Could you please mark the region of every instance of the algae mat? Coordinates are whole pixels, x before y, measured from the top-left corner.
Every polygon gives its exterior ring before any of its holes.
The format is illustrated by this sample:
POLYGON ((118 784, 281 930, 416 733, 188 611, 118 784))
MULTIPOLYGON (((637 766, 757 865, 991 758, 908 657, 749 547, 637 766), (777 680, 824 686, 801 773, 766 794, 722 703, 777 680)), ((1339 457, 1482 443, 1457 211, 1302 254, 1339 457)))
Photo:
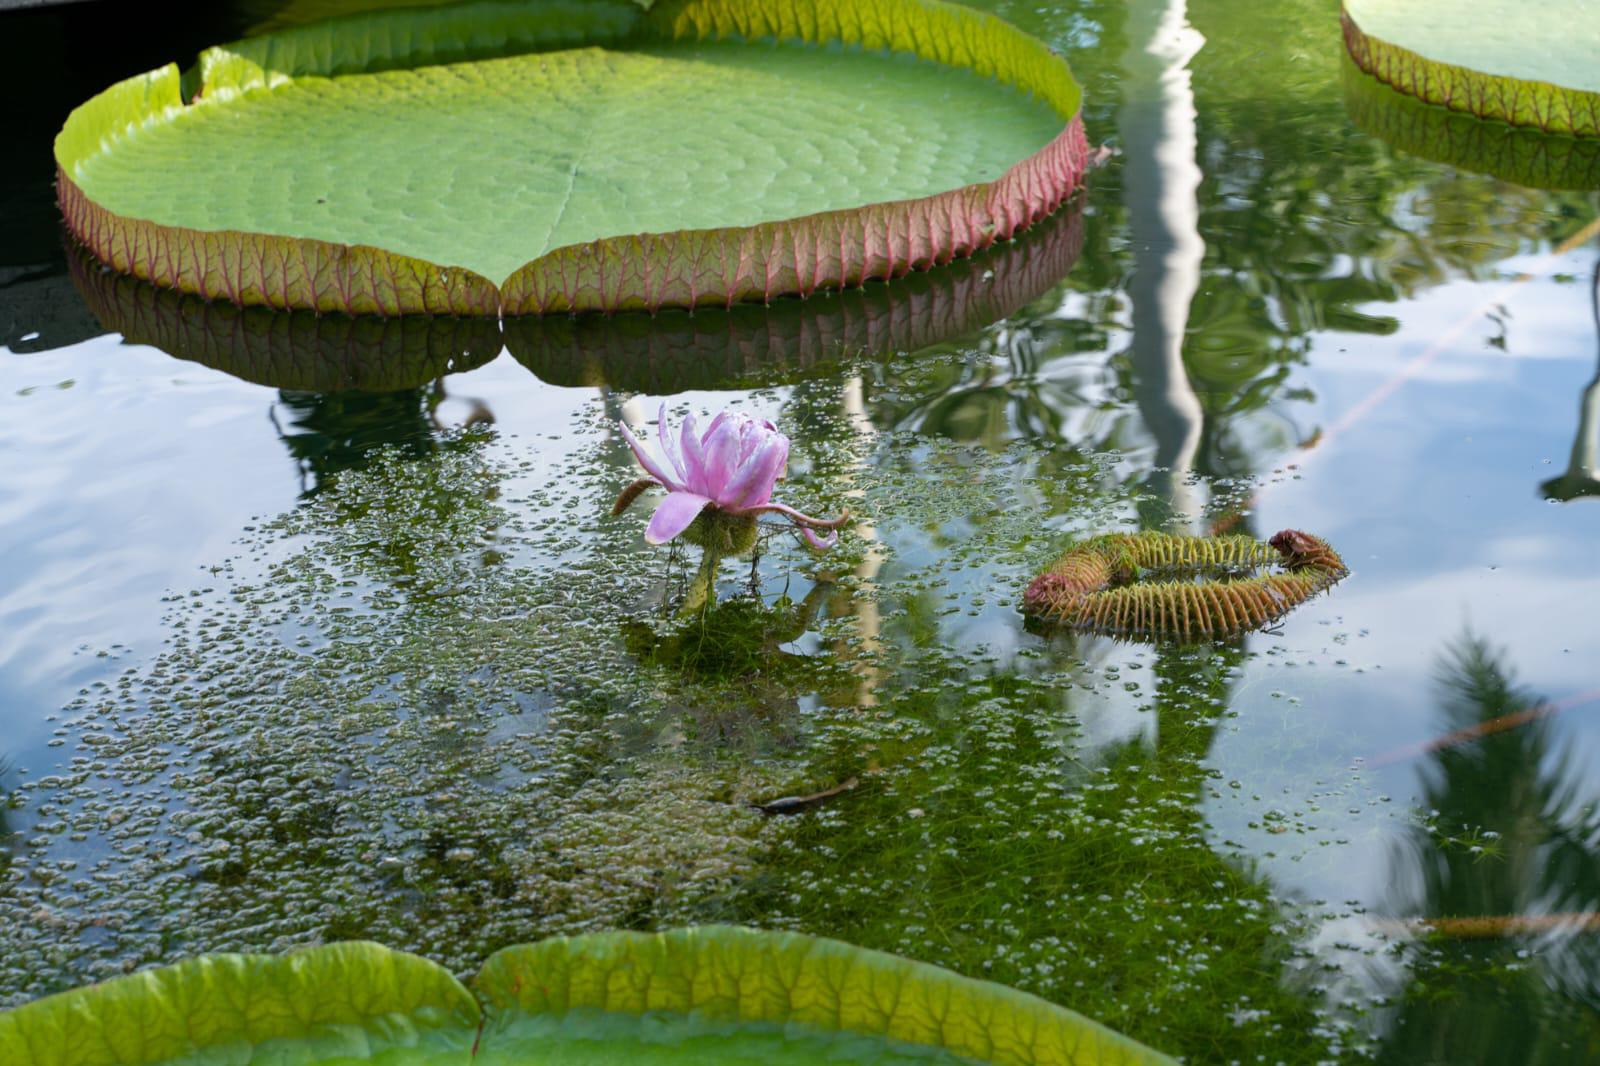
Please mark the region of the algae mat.
POLYGON ((74 112, 56 143, 63 206, 72 230, 102 261, 155 283, 243 304, 364 312, 508 313, 690 306, 807 293, 942 263, 1008 236, 1054 209, 1079 181, 1085 156, 1076 85, 1062 59, 999 20, 934 0, 882 0, 857 6, 823 0, 774 0, 743 6, 691 0, 640 10, 632 5, 478 4, 347 17, 206 52, 187 103, 176 66, 120 83, 74 112))

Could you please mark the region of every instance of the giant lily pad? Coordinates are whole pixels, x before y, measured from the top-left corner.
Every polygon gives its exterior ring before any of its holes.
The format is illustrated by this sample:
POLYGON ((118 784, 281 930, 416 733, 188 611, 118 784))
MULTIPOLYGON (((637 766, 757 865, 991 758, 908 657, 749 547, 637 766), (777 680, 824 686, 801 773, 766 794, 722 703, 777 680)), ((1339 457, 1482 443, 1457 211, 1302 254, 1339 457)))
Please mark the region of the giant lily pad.
POLYGON ((736 1064, 889 1063, 1102 1064, 1167 1063, 1171 1060, 1074 1013, 1029 995, 922 964, 824 939, 710 926, 661 934, 604 933, 505 949, 489 959, 476 981, 477 1000, 444 969, 423 959, 368 943, 337 944, 279 956, 209 956, 35 1001, 0 1016, 0 1061, 38 1066, 209 1066, 269 1062, 290 1066, 377 1061, 395 1066, 736 1064))
POLYGON ((208 50, 187 80, 174 64, 117 84, 73 111, 56 142, 60 200, 70 228, 103 262, 163 286, 243 304, 367 313, 441 312, 478 314, 689 307, 809 293, 944 263, 1007 237, 1054 210, 1079 182, 1086 156, 1077 85, 1061 57, 996 17, 935 0, 665 0, 646 9, 624 0, 483 2, 349 15, 208 50))
POLYGON ((1359 67, 1402 92, 1455 111, 1553 132, 1600 138, 1600 16, 1592 0, 1478 0, 1468 5, 1455 0, 1343 0, 1343 28, 1348 51, 1359 67))
POLYGON ((1346 59, 1342 67, 1346 108, 1355 125, 1404 152, 1447 165, 1486 174, 1534 189, 1600 189, 1600 138, 1575 137, 1481 120, 1424 102, 1396 90, 1370 76, 1346 59))
POLYGON ((107 270, 80 248, 68 253, 72 282, 104 329, 120 333, 128 343, 152 345, 179 359, 195 361, 251 382, 283 389, 321 392, 405 390, 485 364, 505 348, 546 382, 563 386, 610 386, 638 392, 665 393, 797 380, 830 371, 848 356, 912 350, 958 338, 1014 313, 1058 284, 1074 263, 1082 244, 1082 212, 1071 205, 1018 237, 943 269, 841 292, 728 308, 580 316, 522 316, 498 322, 492 318, 414 315, 389 318, 273 310, 202 299, 107 270))

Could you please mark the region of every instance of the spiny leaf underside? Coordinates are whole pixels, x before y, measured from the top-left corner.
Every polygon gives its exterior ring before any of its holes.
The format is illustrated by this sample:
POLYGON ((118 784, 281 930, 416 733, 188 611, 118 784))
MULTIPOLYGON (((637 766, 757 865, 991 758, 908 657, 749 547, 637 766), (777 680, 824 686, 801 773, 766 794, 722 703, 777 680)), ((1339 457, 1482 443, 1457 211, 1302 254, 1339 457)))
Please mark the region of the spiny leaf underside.
POLYGON ((1246 536, 1190 537, 1154 532, 1102 535, 1069 549, 1031 582, 1024 594, 1024 613, 1047 624, 1135 639, 1190 641, 1226 638, 1267 626, 1349 573, 1339 556, 1321 538, 1286 529, 1266 544, 1246 536))
MULTIPOLYGON (((1413 51, 1364 33, 1347 11, 1340 12, 1346 49, 1359 68, 1398 90, 1425 101, 1475 117, 1581 137, 1600 137, 1600 94, 1545 82, 1491 74, 1429 59, 1413 51)), ((1464 8, 1463 17, 1472 17, 1464 8)))
MULTIPOLYGON (((1065 63, 1043 45, 992 16, 932 0, 764 0, 760 3, 729 3, 724 0, 669 0, 654 6, 642 26, 643 35, 672 40, 763 37, 908 52, 932 61, 972 69, 1045 99, 1062 114, 1066 126, 1054 140, 994 180, 928 196, 739 227, 634 235, 557 248, 516 270, 501 286, 476 273, 372 247, 237 231, 202 231, 121 216, 95 203, 72 179, 70 153, 100 142, 88 124, 107 120, 72 117, 58 144, 58 196, 69 230, 97 257, 116 269, 162 286, 240 305, 384 315, 415 313, 477 315, 636 310, 733 304, 849 286, 941 265, 1004 240, 1058 208, 1080 183, 1089 157, 1074 83, 1065 63)), ((114 140, 135 123, 182 106, 174 67, 114 86, 79 110, 116 121, 106 139, 114 140)), ((220 106, 257 74, 265 85, 287 80, 213 50, 210 69, 241 80, 205 106, 220 106)))

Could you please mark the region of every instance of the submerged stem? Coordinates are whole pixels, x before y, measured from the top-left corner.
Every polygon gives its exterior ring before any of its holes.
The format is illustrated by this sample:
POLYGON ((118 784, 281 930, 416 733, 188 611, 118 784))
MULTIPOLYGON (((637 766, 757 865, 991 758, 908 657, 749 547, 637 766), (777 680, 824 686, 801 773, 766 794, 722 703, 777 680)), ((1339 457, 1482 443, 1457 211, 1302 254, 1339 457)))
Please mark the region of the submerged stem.
POLYGON ((704 547, 702 551, 702 557, 700 567, 689 585, 684 604, 680 610, 680 616, 689 616, 702 610, 714 597, 717 571, 722 557, 720 553, 710 547, 704 547))

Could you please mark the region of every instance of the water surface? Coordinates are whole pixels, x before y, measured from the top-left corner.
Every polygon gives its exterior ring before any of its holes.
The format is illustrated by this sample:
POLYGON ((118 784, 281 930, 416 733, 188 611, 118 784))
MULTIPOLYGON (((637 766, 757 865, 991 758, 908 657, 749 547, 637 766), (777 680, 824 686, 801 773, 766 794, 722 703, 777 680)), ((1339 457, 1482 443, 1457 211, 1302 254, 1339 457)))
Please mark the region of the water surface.
MULTIPOLYGON (((993 260, 893 298, 863 294, 735 315, 558 323, 486 338, 454 323, 416 332, 207 313, 151 293, 114 300, 57 243, 45 164, 8 173, 0 263, 0 674, 5 842, 0 854, 0 995, 7 1003, 189 953, 369 936, 469 971, 492 949, 553 933, 721 920, 834 935, 1036 991, 1192 1061, 1588 1062, 1600 1053, 1595 916, 1600 904, 1597 446, 1596 192, 1538 190, 1394 149, 1347 114, 1336 12, 1324 3, 1068 3, 993 5, 1065 52, 1086 84, 1089 136, 1119 150, 1080 208, 993 260), (1290 526, 1326 536, 1355 573, 1271 632, 1189 649, 1030 633, 1016 610, 1022 585, 1075 534, 1120 529, 1276 531, 1290 526), (609 501, 636 474, 614 422, 648 423, 663 400, 677 413, 731 407, 776 419, 796 443, 783 497, 810 512, 852 509, 841 549, 821 557, 775 530, 754 564, 726 564, 718 610, 687 626, 669 615, 696 560, 642 545, 643 510, 611 519, 609 501), (858 786, 796 818, 767 818, 749 805, 854 779, 858 786)), ((30 159, 94 76, 37 89, 30 159)), ((47 64, 67 15, 13 16, 47 64)))

